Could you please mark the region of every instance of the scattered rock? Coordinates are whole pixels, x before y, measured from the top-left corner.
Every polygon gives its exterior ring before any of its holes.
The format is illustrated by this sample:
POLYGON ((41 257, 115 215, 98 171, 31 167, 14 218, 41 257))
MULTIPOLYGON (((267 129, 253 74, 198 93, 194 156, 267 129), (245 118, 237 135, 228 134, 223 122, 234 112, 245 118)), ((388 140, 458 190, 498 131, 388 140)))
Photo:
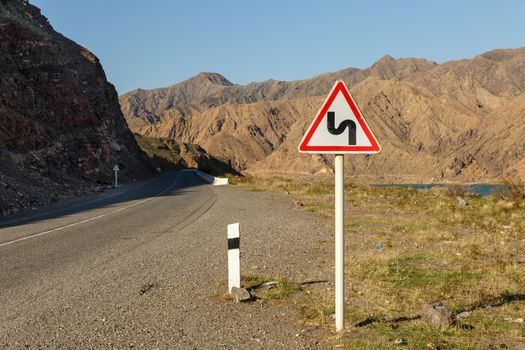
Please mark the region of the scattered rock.
POLYGON ((457 202, 459 206, 467 206, 468 204, 465 199, 462 199, 464 198, 458 196, 457 198, 457 202))
POLYGON ((304 205, 303 203, 297 200, 296 199, 293 203, 293 207, 296 208, 303 207, 304 205))
POLYGON ((406 339, 403 338, 399 338, 394 341, 394 344, 399 345, 408 345, 408 343, 406 339))
POLYGON ((155 286, 155 283, 145 283, 141 288, 139 293, 142 295, 146 293, 152 288, 155 286))
POLYGON ((261 285, 257 287, 256 286, 257 291, 261 291, 266 292, 272 289, 276 288, 276 287, 278 283, 275 281, 270 281, 265 283, 264 283, 261 285))
POLYGON ((451 325, 454 321, 454 317, 452 313, 440 302, 436 302, 434 303, 429 303, 423 304, 421 314, 422 320, 430 324, 441 326, 447 326, 451 325))
POLYGON ((232 287, 231 292, 237 303, 241 302, 245 302, 251 300, 252 297, 250 293, 244 288, 242 288, 232 287))
POLYGON ((275 281, 268 281, 270 282, 266 282, 261 286, 272 286, 277 284, 277 282, 275 281))
POLYGON ((113 140, 109 141, 111 148, 116 152, 120 152, 122 151, 124 147, 113 140))
POLYGON ((426 344, 428 348, 432 349, 433 350, 440 350, 440 346, 434 343, 430 342, 426 344))
POLYGON ((456 318, 465 318, 469 317, 472 313, 471 311, 466 311, 462 312, 456 315, 456 318))
POLYGON ((524 319, 522 318, 518 318, 514 319, 510 317, 507 317, 503 319, 505 320, 505 321, 513 323, 523 323, 524 321, 524 319))

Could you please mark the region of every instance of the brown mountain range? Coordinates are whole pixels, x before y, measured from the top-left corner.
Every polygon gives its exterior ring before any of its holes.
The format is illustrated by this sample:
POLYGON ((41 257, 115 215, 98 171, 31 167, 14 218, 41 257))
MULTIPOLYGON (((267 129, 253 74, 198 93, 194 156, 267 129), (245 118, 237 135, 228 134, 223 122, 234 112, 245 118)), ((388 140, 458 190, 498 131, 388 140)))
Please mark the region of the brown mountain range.
POLYGON ((173 86, 151 90, 135 90, 120 96, 120 104, 131 131, 144 136, 170 139, 181 143, 199 145, 210 155, 231 165, 238 170, 250 173, 300 173, 305 174, 332 173, 332 156, 300 155, 297 150, 298 143, 335 80, 340 79, 345 81, 382 146, 382 153, 372 156, 352 156, 346 164, 353 176, 363 176, 380 181, 432 182, 441 181, 472 182, 494 181, 506 177, 525 177, 525 48, 490 51, 473 58, 439 64, 421 59, 395 59, 387 55, 367 69, 349 68, 304 80, 289 82, 272 80, 244 85, 233 84, 219 74, 203 73, 173 86))

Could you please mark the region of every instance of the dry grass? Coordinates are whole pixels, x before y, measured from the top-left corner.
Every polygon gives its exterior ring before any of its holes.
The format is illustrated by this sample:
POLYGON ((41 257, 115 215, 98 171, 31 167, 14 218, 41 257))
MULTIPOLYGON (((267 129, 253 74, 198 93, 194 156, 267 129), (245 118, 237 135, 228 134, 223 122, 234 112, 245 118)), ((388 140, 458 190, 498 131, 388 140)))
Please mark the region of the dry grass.
POLYGON ((525 200, 525 182, 522 180, 505 179, 503 182, 506 188, 505 194, 509 200, 515 202, 519 202, 525 200))
MULTIPOLYGON (((347 332, 332 342, 349 349, 386 349, 398 347, 393 342, 400 337, 407 340, 409 349, 481 349, 494 348, 525 349, 525 323, 518 322, 525 317, 525 197, 522 185, 510 186, 506 199, 496 196, 483 198, 460 192, 469 205, 458 206, 455 191, 441 190, 420 191, 406 188, 370 188, 349 184, 345 186, 346 210, 345 230, 347 242, 346 257, 347 295, 346 316, 347 332), (454 326, 442 329, 429 326, 419 319, 421 304, 439 300, 455 313, 470 311, 469 317, 459 319, 454 326)), ((319 213, 326 218, 327 226, 333 227, 333 183, 294 181, 284 179, 252 180, 238 184, 248 190, 266 190, 284 192, 291 195, 291 201, 301 203, 305 209, 319 213)), ((302 298, 293 298, 303 317, 303 322, 333 328, 333 296, 331 292, 318 291, 310 294, 302 293, 302 298)), ((323 249, 332 249, 331 244, 316 242, 323 249)))
POLYGON ((446 187, 446 193, 451 197, 455 197, 460 196, 462 197, 466 195, 467 194, 467 190, 465 186, 457 184, 453 185, 451 185, 446 187))
MULTIPOLYGON (((254 300, 262 303, 267 302, 283 301, 287 299, 291 296, 302 290, 302 287, 298 284, 291 282, 286 279, 269 276, 264 276, 252 274, 241 276, 241 286, 250 292, 254 300)), ((226 292, 227 290, 227 284, 224 282, 220 282, 213 295, 216 300, 223 301, 232 301, 233 299, 232 295, 226 292)))

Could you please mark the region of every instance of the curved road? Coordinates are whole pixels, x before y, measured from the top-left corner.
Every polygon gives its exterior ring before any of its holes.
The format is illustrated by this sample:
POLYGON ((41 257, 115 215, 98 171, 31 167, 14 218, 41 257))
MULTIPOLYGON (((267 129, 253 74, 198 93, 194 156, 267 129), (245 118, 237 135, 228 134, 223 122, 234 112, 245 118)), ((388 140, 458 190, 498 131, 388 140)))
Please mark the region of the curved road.
POLYGON ((56 208, 30 216, 7 220, 0 222, 0 305, 0 340, 4 332, 9 333, 10 326, 21 326, 31 311, 49 306, 49 291, 60 286, 78 282, 85 277, 96 275, 124 255, 128 255, 135 249, 163 234, 187 226, 212 207, 215 201, 215 196, 209 185, 193 172, 167 173, 152 180, 98 196, 76 200, 70 205, 56 208))
POLYGON ((192 172, 166 173, 147 182, 128 185, 102 194, 72 200, 34 211, 27 217, 12 217, 0 223, 0 349, 230 349, 294 349, 317 348, 317 328, 309 329, 297 322, 295 311, 288 306, 272 306, 257 302, 238 304, 224 298, 227 282, 227 261, 226 225, 233 222, 242 222, 242 273, 279 276, 303 280, 326 280, 324 265, 326 257, 319 253, 318 241, 326 235, 307 211, 290 209, 289 200, 277 194, 246 192, 227 186, 212 187, 192 172))

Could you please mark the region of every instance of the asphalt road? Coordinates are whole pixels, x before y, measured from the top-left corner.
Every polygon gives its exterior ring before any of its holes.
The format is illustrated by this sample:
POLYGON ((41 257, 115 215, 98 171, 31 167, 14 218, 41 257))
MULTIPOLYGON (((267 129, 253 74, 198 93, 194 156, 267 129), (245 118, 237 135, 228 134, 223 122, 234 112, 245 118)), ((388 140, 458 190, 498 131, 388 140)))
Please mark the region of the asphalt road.
POLYGON ((31 216, 16 219, 0 223, 0 266, 10 267, 0 270, 0 295, 8 294, 13 288, 34 281, 35 276, 45 275, 49 271, 80 260, 91 260, 98 259, 102 256, 111 256, 140 245, 143 239, 150 239, 149 228, 159 226, 159 217, 169 221, 169 227, 181 227, 188 224, 214 204, 214 196, 201 178, 190 172, 181 173, 169 173, 128 190, 124 189, 116 193, 82 200, 72 206, 65 206, 31 216), (170 197, 168 202, 160 197, 170 197), (122 244, 126 241, 134 243, 122 244))
POLYGON ((323 276, 313 274, 317 251, 308 251, 305 232, 313 227, 304 214, 290 215, 282 200, 260 198, 261 194, 251 194, 225 187, 213 187, 191 172, 165 173, 154 180, 123 187, 100 195, 83 198, 35 211, 30 216, 11 218, 0 223, 0 348, 39 348, 64 349, 93 348, 195 349, 208 348, 300 348, 315 347, 315 340, 293 318, 293 310, 262 306, 257 303, 243 305, 217 300, 214 296, 226 280, 226 225, 243 216, 243 223, 254 227, 252 239, 244 240, 243 254, 250 254, 244 260, 252 270, 281 275, 290 274, 315 279, 323 276), (281 228, 272 229, 272 219, 283 221, 292 231, 284 232, 281 228), (283 242, 290 242, 299 249, 290 254, 283 242))

